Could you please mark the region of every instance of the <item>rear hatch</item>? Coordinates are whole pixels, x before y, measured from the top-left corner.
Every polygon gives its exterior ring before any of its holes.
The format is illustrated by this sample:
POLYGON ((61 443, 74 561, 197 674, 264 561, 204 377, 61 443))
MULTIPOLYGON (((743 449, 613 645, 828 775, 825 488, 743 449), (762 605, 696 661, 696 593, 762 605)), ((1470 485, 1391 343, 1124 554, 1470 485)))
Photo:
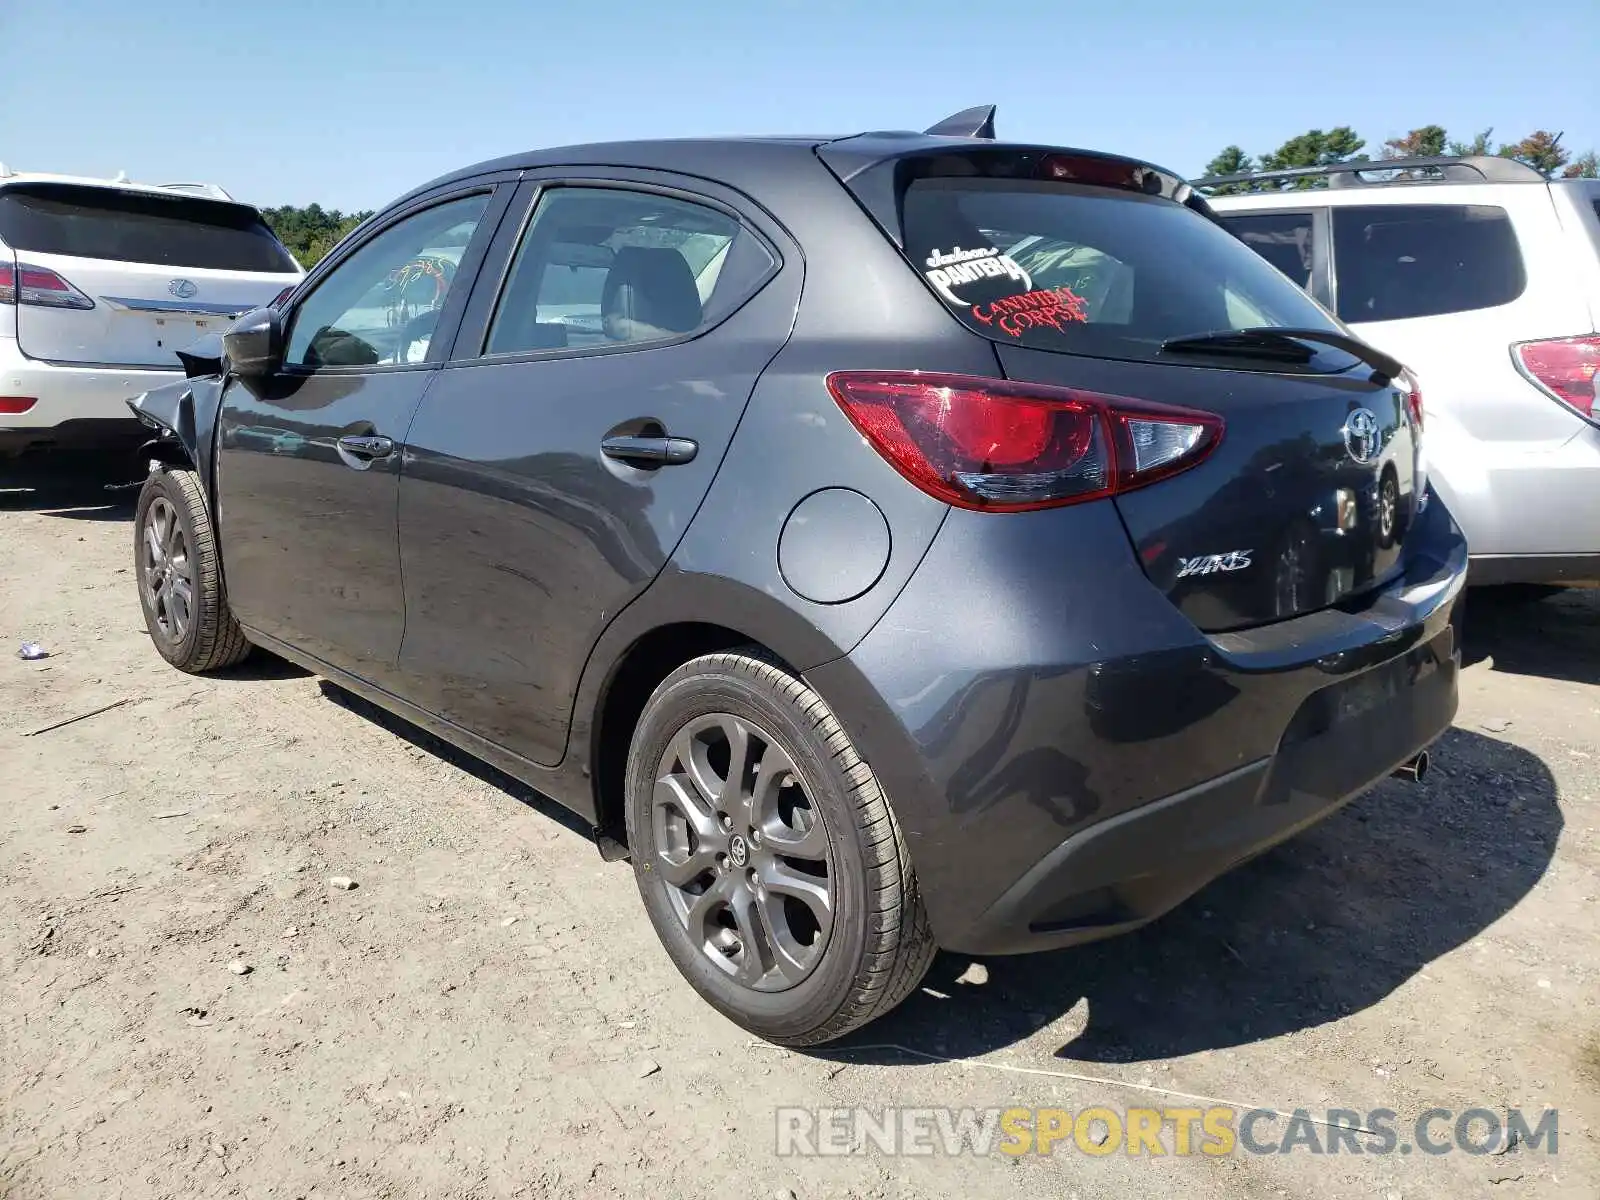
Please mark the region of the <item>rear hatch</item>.
POLYGON ((0 239, 9 247, 7 263, 18 286, 17 322, 19 347, 30 357, 61 363, 173 367, 175 352, 251 308, 267 304, 302 275, 299 267, 253 207, 184 194, 61 183, 17 183, 0 190, 0 239))
POLYGON ((896 197, 875 216, 894 213, 892 235, 956 320, 995 343, 999 366, 1009 381, 1094 393, 1114 424, 1122 402, 1176 406, 1221 417, 1221 439, 1198 442, 1188 459, 1179 445, 1168 471, 1133 475, 1156 480, 1108 487, 1145 573, 1200 629, 1220 631, 1285 619, 1354 598, 1394 577, 1403 567, 1406 537, 1425 497, 1418 398, 1397 364, 1360 344, 1316 303, 1212 220, 1180 179, 1140 163, 1074 151, 995 146, 954 153, 946 145, 935 155, 910 155, 853 175, 847 182, 871 212, 877 198, 896 197))

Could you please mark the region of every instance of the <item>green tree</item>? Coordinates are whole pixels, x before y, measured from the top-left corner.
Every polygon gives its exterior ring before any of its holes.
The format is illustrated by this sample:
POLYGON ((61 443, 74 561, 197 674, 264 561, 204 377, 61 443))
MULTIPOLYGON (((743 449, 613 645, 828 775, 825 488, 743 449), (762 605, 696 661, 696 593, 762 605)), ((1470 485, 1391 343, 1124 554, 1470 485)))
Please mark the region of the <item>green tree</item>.
POLYGON ((1427 125, 1412 130, 1402 137, 1389 139, 1385 142, 1381 153, 1383 158, 1424 157, 1436 157, 1444 154, 1447 140, 1446 130, 1440 125, 1427 125))
POLYGON ((263 210, 263 216, 279 238, 302 265, 308 269, 330 251, 341 239, 369 216, 370 212, 346 214, 337 209, 325 210, 316 202, 305 207, 285 206, 263 210))
MULTIPOLYGON (((1347 161, 1366 161, 1367 156, 1361 153, 1366 142, 1349 127, 1340 126, 1326 132, 1314 129, 1288 140, 1276 150, 1261 156, 1262 170, 1280 170, 1304 167, 1325 166, 1347 161)), ((1303 189, 1315 186, 1322 181, 1313 177, 1294 180, 1292 186, 1303 189)))
MULTIPOLYGON (((1254 160, 1237 145, 1228 145, 1203 168, 1203 177, 1231 175, 1248 173, 1256 169, 1254 160)), ((1254 190, 1253 185, 1239 183, 1221 185, 1211 190, 1216 194, 1237 194, 1254 190)))
POLYGON ((1493 126, 1478 132, 1470 142, 1449 141, 1445 149, 1449 155, 1457 157, 1476 156, 1484 156, 1492 153, 1491 142, 1493 126))
POLYGON ((1570 154, 1559 144, 1562 134, 1552 134, 1544 130, 1538 130, 1518 142, 1501 146, 1498 152, 1500 156, 1515 159, 1533 167, 1547 176, 1552 176, 1569 162, 1570 154))
POLYGON ((1593 149, 1575 158, 1565 169, 1562 173, 1562 178, 1584 178, 1589 179, 1600 178, 1600 157, 1593 149))

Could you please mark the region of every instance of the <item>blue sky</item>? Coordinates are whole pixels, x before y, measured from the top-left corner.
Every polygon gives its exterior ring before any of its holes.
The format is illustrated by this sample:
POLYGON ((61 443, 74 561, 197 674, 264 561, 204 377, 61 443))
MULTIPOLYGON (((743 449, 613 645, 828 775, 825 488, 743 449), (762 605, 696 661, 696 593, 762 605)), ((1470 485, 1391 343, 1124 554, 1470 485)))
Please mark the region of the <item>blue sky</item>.
POLYGON ((969 104, 997 102, 1001 136, 1122 151, 1192 174, 1229 141, 1257 154, 1308 128, 1352 124, 1375 151, 1383 139, 1432 121, 1463 137, 1490 124, 1508 141, 1541 127, 1564 131, 1574 151, 1600 145, 1600 26, 1593 0, 1509 4, 1484 0, 1353 0, 1338 4, 1261 0, 1200 4, 1123 0, 1111 3, 871 3, 867 0, 736 0, 647 4, 637 0, 257 0, 0 0, 0 160, 18 169, 213 181, 257 205, 318 202, 343 209, 374 207, 438 173, 521 148, 618 138, 764 132, 843 133, 872 128, 921 128, 969 104))

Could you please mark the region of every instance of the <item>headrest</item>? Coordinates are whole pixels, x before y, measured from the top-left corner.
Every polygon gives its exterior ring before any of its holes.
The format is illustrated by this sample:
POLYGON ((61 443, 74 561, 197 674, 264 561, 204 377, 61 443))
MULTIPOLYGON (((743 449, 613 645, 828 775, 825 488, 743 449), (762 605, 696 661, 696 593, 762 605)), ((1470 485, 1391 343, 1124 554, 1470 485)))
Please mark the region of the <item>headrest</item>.
POLYGON ((618 250, 605 280, 601 306, 603 327, 607 336, 616 341, 633 341, 651 339, 692 331, 702 322, 702 308, 694 278, 686 260, 677 250, 665 247, 624 247, 618 250))

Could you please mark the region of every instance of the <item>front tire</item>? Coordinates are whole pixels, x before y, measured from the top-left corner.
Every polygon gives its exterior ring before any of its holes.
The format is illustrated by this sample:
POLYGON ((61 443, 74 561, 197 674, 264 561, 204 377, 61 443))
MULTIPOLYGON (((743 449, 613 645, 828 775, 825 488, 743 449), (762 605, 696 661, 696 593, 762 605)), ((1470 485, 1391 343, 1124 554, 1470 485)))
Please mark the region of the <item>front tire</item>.
POLYGON ((702 997, 740 1026, 772 1042, 795 1046, 818 1045, 838 1038, 899 1005, 921 981, 937 949, 898 825, 875 778, 822 698, 799 679, 755 649, 700 657, 674 671, 653 693, 634 733, 627 769, 626 822, 633 866, 646 911, 675 965, 702 997))
POLYGON ((193 470, 162 466, 153 469, 141 491, 136 512, 134 552, 140 599, 149 636, 163 658, 178 669, 196 674, 222 669, 240 663, 252 649, 231 612, 224 593, 215 536, 199 479, 193 470))

